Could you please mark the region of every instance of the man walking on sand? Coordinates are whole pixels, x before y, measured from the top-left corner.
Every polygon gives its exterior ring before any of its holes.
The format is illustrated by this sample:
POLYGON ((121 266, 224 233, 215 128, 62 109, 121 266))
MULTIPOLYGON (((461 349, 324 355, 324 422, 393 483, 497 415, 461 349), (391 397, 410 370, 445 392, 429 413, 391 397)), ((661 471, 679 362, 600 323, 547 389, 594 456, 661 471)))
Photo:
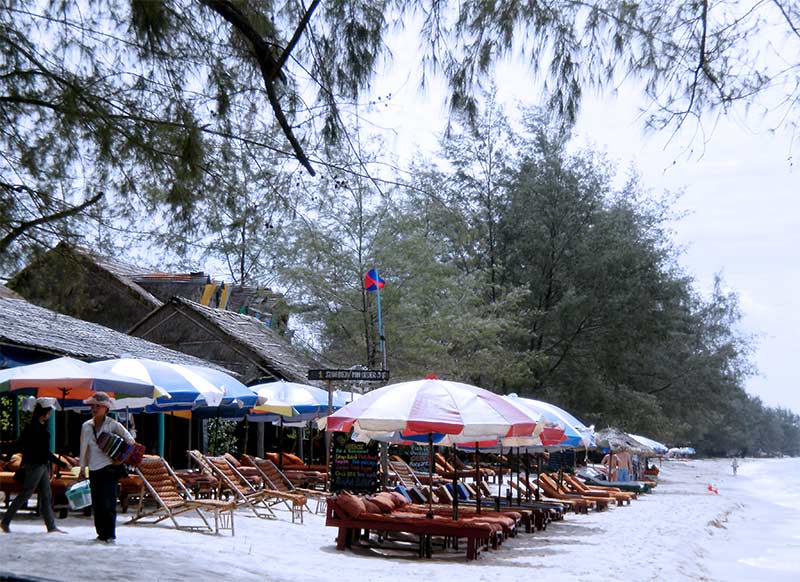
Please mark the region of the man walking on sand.
POLYGON ((736 476, 737 474, 738 469, 739 465, 738 460, 736 457, 734 457, 731 464, 733 475, 736 476))

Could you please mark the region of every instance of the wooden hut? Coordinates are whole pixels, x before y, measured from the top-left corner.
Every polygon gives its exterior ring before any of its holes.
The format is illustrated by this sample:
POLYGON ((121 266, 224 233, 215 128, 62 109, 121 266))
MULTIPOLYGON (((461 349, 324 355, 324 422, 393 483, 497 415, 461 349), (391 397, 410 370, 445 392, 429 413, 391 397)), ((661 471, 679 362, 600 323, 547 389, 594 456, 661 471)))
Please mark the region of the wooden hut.
POLYGON ((8 283, 9 287, 33 303, 88 321, 94 322, 116 330, 126 332, 148 314, 176 295, 206 305, 254 315, 280 334, 286 333, 288 326, 288 306, 281 295, 268 289, 239 285, 230 285, 214 280, 204 272, 168 273, 129 264, 71 244, 61 242, 20 271, 8 283))
POLYGON ((286 339, 261 320, 246 314, 209 307, 182 297, 173 297, 170 301, 155 310, 129 330, 130 334, 203 358, 237 373, 245 384, 276 379, 298 382, 307 382, 308 369, 322 366, 305 352, 288 343, 286 339))
POLYGON ((8 286, 34 304, 87 321, 93 322, 118 331, 124 332, 154 309, 162 305, 162 301, 134 281, 136 277, 144 275, 147 271, 62 242, 53 249, 43 254, 9 280, 8 286))

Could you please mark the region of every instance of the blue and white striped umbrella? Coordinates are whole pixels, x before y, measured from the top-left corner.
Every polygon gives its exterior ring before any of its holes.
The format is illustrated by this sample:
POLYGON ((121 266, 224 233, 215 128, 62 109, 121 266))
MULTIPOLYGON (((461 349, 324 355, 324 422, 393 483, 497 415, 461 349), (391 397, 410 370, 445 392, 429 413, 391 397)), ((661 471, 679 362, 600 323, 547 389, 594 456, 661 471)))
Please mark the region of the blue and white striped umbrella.
MULTIPOLYGON (((209 379, 213 376, 204 371, 209 369, 171 363, 143 358, 123 358, 97 362, 90 365, 101 370, 147 382, 168 393, 168 397, 157 397, 147 409, 154 412, 191 409, 198 405, 219 406, 225 395, 225 386, 220 386, 215 380, 209 379)), ((241 384, 232 377, 221 372, 228 380, 226 385, 241 384)))
MULTIPOLYGON (((250 387, 259 397, 259 405, 264 401, 265 407, 260 411, 258 403, 253 409, 253 413, 249 418, 253 420, 258 420, 259 413, 270 413, 271 403, 279 402, 293 408, 295 414, 291 415, 293 420, 310 420, 328 413, 328 392, 315 386, 282 380, 278 381, 254 385, 250 387)), ((334 410, 338 410, 339 406, 334 406, 334 410)))
POLYGON ((653 450, 656 454, 667 454, 668 450, 669 450, 667 446, 659 442, 644 436, 628 433, 632 438, 653 450))

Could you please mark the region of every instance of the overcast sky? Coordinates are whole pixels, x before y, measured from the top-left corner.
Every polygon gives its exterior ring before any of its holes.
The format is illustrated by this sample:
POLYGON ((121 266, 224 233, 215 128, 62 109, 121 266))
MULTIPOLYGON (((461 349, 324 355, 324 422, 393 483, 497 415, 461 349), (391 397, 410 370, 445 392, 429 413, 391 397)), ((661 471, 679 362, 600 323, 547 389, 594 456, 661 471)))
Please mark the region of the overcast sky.
MULTIPOLYGON (((794 360, 794 351, 800 344, 800 302, 796 299, 800 283, 800 169, 791 163, 791 137, 785 133, 774 134, 757 130, 757 120, 750 120, 748 128, 732 118, 719 120, 704 145, 686 132, 671 139, 667 133, 645 133, 640 116, 641 94, 631 87, 613 96, 593 96, 585 100, 575 137, 607 153, 623 170, 633 161, 643 176, 643 184, 657 192, 665 190, 685 192, 675 207, 689 214, 674 225, 676 242, 687 249, 680 262, 696 280, 696 288, 706 293, 711 287, 714 273, 721 273, 728 288, 738 293, 743 316, 742 332, 759 337, 753 360, 760 373, 745 386, 750 394, 759 396, 768 406, 782 406, 800 414, 800 371, 794 360)), ((382 100, 370 117, 387 130, 388 145, 405 158, 417 147, 434 148, 447 113, 443 106, 444 89, 434 83, 422 92, 412 72, 418 64, 408 52, 396 51, 390 74, 376 77, 373 98, 382 100), (388 105, 382 102, 391 93, 388 105)), ((508 65, 498 72, 499 99, 510 105, 521 101, 535 106, 539 94, 531 90, 528 72, 508 65)))

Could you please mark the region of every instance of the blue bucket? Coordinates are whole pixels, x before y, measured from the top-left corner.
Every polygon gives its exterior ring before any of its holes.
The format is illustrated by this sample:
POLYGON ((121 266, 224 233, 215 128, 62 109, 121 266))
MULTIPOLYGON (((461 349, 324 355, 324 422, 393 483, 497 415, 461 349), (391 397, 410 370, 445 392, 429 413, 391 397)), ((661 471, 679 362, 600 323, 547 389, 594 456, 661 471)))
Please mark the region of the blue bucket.
POLYGON ((66 491, 66 498, 71 509, 75 510, 82 509, 92 504, 90 486, 90 482, 87 480, 83 480, 69 487, 66 491))

